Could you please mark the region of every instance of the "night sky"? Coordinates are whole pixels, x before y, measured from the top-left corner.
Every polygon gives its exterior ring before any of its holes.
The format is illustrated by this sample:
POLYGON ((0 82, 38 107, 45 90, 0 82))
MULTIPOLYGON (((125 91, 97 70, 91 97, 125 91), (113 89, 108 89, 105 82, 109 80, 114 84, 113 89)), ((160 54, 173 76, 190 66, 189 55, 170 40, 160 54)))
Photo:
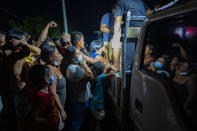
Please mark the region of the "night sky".
MULTIPOLYGON (((11 19, 14 19, 18 21, 22 21, 26 16, 41 16, 47 19, 56 21, 60 22, 64 22, 63 21, 62 15, 61 0, 4 0, 4 2, 0 4, 0 11, 1 19, 0 30, 6 31, 8 28, 7 22, 11 19)), ((104 13, 108 11, 108 8, 113 0, 65 0, 66 4, 68 21, 71 25, 73 30, 77 30, 83 32, 86 39, 89 43, 92 40, 96 39, 96 34, 91 33, 95 30, 99 30, 101 17, 104 13)))

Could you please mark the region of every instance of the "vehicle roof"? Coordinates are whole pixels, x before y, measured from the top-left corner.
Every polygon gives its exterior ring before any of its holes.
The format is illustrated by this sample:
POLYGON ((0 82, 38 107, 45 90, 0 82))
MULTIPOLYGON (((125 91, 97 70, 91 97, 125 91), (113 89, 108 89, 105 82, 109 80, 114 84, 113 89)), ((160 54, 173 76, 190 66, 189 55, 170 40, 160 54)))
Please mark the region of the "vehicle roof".
POLYGON ((197 0, 180 0, 178 1, 177 1, 173 3, 169 4, 169 6, 165 5, 166 6, 163 6, 157 10, 157 11, 147 17, 150 19, 153 19, 159 17, 157 18, 172 16, 180 14, 187 12, 188 12, 192 11, 197 10, 197 0))

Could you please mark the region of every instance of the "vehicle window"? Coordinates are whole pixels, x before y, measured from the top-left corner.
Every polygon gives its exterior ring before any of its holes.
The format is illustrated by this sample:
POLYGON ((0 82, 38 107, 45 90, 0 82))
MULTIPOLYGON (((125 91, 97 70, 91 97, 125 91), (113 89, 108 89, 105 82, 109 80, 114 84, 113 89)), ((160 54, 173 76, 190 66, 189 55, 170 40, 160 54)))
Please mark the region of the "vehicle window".
POLYGON ((177 101, 180 106, 184 111, 184 114, 190 123, 194 123, 197 119, 196 112, 197 114, 197 103, 196 99, 197 77, 197 17, 195 13, 184 16, 181 20, 179 19, 169 22, 169 20, 166 22, 155 23, 149 26, 148 32, 146 37, 144 51, 144 60, 142 66, 143 69, 148 70, 156 74, 164 80, 168 80, 173 87, 174 93, 177 99, 177 101))

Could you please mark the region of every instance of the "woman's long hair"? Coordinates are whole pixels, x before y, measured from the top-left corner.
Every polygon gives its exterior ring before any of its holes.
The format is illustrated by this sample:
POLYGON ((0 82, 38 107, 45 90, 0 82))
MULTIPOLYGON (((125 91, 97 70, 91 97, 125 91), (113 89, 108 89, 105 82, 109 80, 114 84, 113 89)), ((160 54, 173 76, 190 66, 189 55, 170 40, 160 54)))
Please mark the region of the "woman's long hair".
POLYGON ((95 80, 91 81, 92 88, 90 89, 94 89, 95 88, 96 80, 97 82, 97 77, 103 73, 105 68, 105 66, 103 62, 99 61, 94 63, 92 71, 94 76, 94 79, 95 80))

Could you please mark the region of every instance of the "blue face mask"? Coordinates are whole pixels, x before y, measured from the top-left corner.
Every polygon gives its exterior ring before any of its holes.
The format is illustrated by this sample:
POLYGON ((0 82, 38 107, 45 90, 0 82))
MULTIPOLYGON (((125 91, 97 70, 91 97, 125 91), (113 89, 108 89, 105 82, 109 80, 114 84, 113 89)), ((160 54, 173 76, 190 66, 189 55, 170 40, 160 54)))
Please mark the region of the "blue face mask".
POLYGON ((55 81, 55 79, 53 75, 51 75, 50 78, 50 82, 48 82, 48 85, 53 85, 55 81))
POLYGON ((83 60, 83 58, 81 54, 80 56, 76 58, 78 59, 76 62, 77 64, 82 62, 83 60))
POLYGON ((51 57, 54 62, 53 63, 55 66, 59 66, 59 62, 54 59, 56 58, 52 57, 51 57))
POLYGON ((188 72, 180 72, 179 75, 183 76, 187 76, 188 74, 188 72))
POLYGON ((162 69, 163 65, 159 62, 155 62, 154 66, 158 69, 162 69))
POLYGON ((59 66, 59 63, 56 61, 54 61, 54 65, 57 66, 59 66))

